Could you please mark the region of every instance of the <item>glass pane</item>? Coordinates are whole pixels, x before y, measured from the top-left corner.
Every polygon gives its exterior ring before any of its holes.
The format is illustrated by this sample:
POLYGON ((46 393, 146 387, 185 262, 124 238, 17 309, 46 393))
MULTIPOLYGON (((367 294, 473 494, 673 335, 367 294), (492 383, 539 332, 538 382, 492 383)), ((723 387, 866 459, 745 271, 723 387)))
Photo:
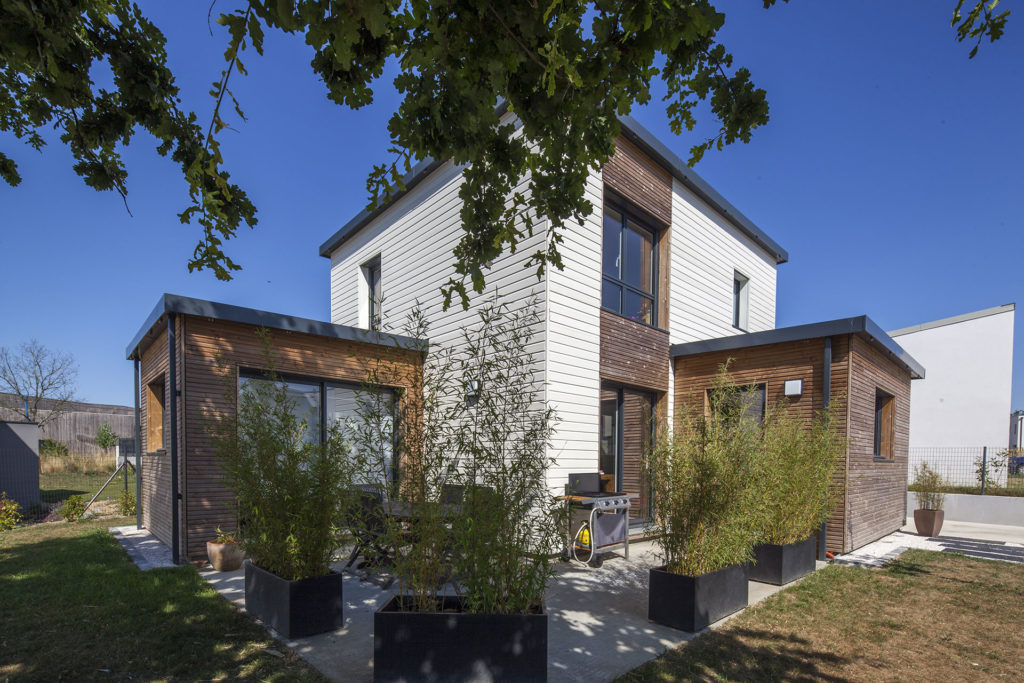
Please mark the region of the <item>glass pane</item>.
POLYGON ((629 318, 648 325, 653 325, 652 313, 653 309, 653 299, 630 290, 626 290, 625 295, 624 308, 621 314, 629 318))
POLYGON ((604 218, 603 251, 603 274, 616 278, 620 277, 619 271, 620 267, 620 239, 622 224, 622 215, 612 210, 606 208, 604 218))
POLYGON ((607 309, 618 313, 622 313, 621 302, 621 297, 622 287, 604 279, 602 287, 602 306, 607 309))
MULTIPOLYGON (((292 405, 292 412, 298 421, 306 426, 303 431, 303 440, 309 443, 320 443, 320 388, 318 384, 290 381, 286 381, 285 384, 287 396, 292 405)), ((261 377, 243 377, 240 387, 240 392, 244 392, 250 387, 255 387, 259 384, 265 386, 269 383, 268 379, 261 377)))
POLYGON ((326 414, 328 427, 337 425, 352 451, 360 453, 369 467, 371 483, 385 483, 393 478, 394 471, 393 452, 394 408, 394 393, 388 389, 372 390, 356 387, 328 385, 326 389, 326 414))
POLYGON ((618 444, 617 417, 618 409, 618 402, 617 398, 601 401, 600 448, 600 456, 599 460, 600 470, 606 474, 616 474, 616 467, 618 444))
POLYGON ((648 293, 653 293, 653 271, 652 267, 653 243, 652 235, 647 231, 633 224, 629 224, 624 233, 624 249, 625 255, 621 279, 630 285, 638 288, 648 293))

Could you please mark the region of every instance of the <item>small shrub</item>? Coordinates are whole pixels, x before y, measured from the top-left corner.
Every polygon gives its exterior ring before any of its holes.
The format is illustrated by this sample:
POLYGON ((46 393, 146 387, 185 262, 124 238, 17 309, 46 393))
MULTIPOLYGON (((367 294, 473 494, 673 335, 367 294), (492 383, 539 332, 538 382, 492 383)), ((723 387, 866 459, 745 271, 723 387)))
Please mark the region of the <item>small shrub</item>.
POLYGON ((80 495, 72 495, 65 500, 61 506, 60 511, 60 515, 65 521, 70 522, 77 521, 82 518, 85 512, 85 499, 80 495))
POLYGON ((0 492, 0 531, 7 531, 12 529, 22 520, 21 507, 19 503, 6 497, 6 492, 0 492))
POLYGON ((57 440, 47 438, 39 440, 39 452, 41 456, 66 458, 70 456, 70 451, 67 445, 57 440))
POLYGON ((945 486, 942 476, 929 467, 927 463, 923 462, 915 467, 915 476, 913 486, 919 509, 941 510, 946 495, 941 492, 945 486))
POLYGON ((129 490, 123 490, 117 499, 116 508, 119 515, 128 517, 136 515, 136 498, 134 493, 129 490))
POLYGON ((232 531, 225 531, 218 527, 217 530, 217 535, 215 539, 215 543, 222 544, 239 543, 239 539, 236 532, 232 531))
POLYGON ((118 436, 109 424, 110 423, 105 423, 97 429, 96 438, 97 445, 102 449, 107 450, 116 446, 118 442, 118 436))

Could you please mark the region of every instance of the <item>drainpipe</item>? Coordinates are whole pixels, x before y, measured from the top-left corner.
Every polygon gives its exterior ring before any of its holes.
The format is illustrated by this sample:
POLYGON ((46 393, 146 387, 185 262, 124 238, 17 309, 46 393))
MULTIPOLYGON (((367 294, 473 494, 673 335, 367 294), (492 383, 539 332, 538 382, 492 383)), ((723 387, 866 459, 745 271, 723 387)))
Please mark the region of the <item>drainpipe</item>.
POLYGON ((141 418, 140 395, 140 359, 137 353, 134 359, 134 435, 136 492, 136 517, 137 529, 142 529, 142 506, 141 483, 141 418))
POLYGON ((175 565, 179 564, 179 519, 178 456, 177 450, 178 440, 177 401, 176 354, 175 313, 168 313, 168 337, 170 413, 170 462, 171 494, 171 519, 172 561, 175 565))
MULTIPOLYGON (((823 375, 823 408, 826 409, 830 406, 831 382, 832 352, 832 337, 826 337, 824 344, 823 364, 824 368, 823 375)), ((824 562, 827 558, 827 520, 821 524, 819 531, 818 560, 824 562)))

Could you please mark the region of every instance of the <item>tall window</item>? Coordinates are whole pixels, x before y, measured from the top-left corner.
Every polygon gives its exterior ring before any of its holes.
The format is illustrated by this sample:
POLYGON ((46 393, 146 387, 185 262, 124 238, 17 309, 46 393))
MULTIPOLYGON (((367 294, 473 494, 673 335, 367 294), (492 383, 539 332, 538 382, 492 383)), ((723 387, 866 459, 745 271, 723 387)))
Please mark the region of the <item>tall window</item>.
MULTIPOLYGON (((395 391, 385 388, 370 389, 354 385, 318 380, 282 378, 296 418, 306 425, 302 437, 307 443, 321 443, 326 439, 328 430, 337 426, 353 451, 363 452, 371 448, 370 462, 377 464, 377 476, 389 479, 398 477, 394 457, 394 430, 396 407, 395 391)), ((239 394, 260 383, 270 381, 257 371, 241 374, 239 394)))
POLYGON ((655 301, 657 296, 655 271, 656 257, 655 234, 626 213, 607 206, 604 213, 602 306, 607 310, 648 325, 657 325, 655 301))
POLYGON ((893 396, 877 388, 875 400, 874 443, 874 455, 875 459, 890 460, 894 459, 894 420, 895 402, 893 396))
POLYGON ((733 290, 733 318, 732 323, 734 328, 743 331, 747 331, 748 327, 748 287, 749 279, 737 271, 734 271, 733 290))
POLYGON ((162 375, 160 378, 146 385, 146 431, 147 439, 146 446, 148 453, 164 449, 163 434, 163 419, 165 403, 164 382, 162 375))
POLYGON ((380 309, 382 297, 381 278, 381 260, 379 255, 362 266, 367 293, 367 306, 368 314, 366 327, 371 330, 380 331, 381 315, 380 309))

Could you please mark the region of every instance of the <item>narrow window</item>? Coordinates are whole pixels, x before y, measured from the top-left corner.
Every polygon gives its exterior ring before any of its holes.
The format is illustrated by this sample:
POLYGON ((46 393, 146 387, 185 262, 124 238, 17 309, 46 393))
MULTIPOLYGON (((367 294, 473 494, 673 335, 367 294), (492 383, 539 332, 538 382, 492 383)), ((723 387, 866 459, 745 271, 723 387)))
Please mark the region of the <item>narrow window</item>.
POLYGON ((875 401, 874 436, 874 455, 876 459, 890 460, 894 459, 894 418, 895 402, 893 396, 877 388, 875 401))
POLYGON ((362 266, 363 277, 366 287, 366 305, 367 315, 365 319, 365 328, 379 332, 381 321, 381 306, 382 298, 381 275, 381 260, 379 255, 362 266))
POLYGON ((164 449, 163 434, 163 420, 165 400, 163 377, 146 385, 146 452, 152 452, 164 449))
POLYGON ((733 318, 732 323, 734 328, 743 331, 747 331, 748 327, 748 288, 749 278, 734 270, 733 291, 733 318))

